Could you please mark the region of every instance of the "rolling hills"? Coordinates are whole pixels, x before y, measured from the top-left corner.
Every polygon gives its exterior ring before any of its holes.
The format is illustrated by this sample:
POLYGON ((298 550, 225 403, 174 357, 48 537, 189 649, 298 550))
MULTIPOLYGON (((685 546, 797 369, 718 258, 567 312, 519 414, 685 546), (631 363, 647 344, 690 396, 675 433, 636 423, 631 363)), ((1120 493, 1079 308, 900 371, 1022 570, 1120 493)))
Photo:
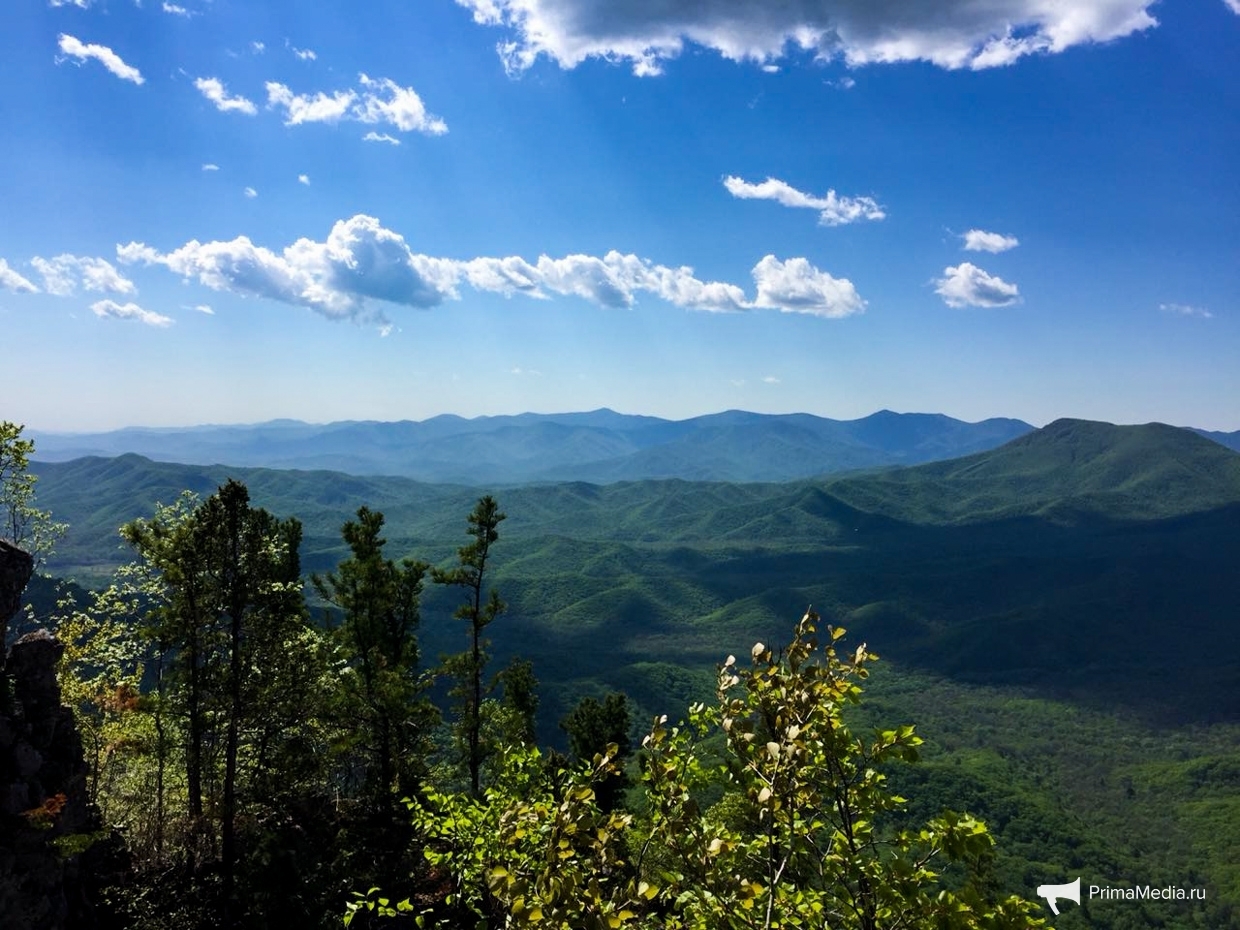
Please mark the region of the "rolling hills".
MULTIPOLYGON (((1236 625, 1240 582, 1240 455, 1187 429, 1060 420, 997 447, 951 460, 784 482, 736 483, 676 479, 528 485, 496 492, 507 518, 496 546, 493 579, 510 608, 490 629, 497 668, 513 654, 530 658, 540 682, 540 739, 557 742, 557 723, 580 698, 622 688, 632 698, 638 727, 654 713, 677 713, 712 694, 715 664, 729 653, 744 656, 753 642, 783 643, 792 619, 809 604, 883 656, 857 724, 915 721, 927 741, 924 764, 894 776, 895 786, 932 812, 944 806, 975 811, 987 819, 999 840, 996 883, 1028 895, 1038 883, 1080 873, 1084 881, 1204 884, 1210 889, 1206 908, 1168 910, 1151 901, 1131 910, 1087 904, 1055 921, 1062 928, 1208 927, 1229 925, 1240 908, 1240 876, 1233 864, 1240 796, 1240 637, 1236 625)), ((343 555, 338 526, 363 503, 387 514, 389 551, 446 563, 464 540, 464 518, 484 487, 328 472, 162 463, 132 455, 37 464, 39 503, 72 525, 53 569, 95 582, 124 558, 115 527, 188 489, 206 495, 231 475, 247 482, 255 503, 304 522, 303 567, 310 572, 332 568, 343 555)), ((427 657, 462 648, 453 592, 431 587, 424 597, 421 643, 427 657)))
POLYGON ((129 429, 97 434, 33 433, 42 461, 138 453, 154 460, 194 464, 334 470, 360 475, 397 475, 429 482, 511 485, 539 481, 589 481, 597 483, 663 478, 716 481, 756 481, 787 480, 877 465, 911 464, 964 455, 999 445, 1033 428, 1019 420, 993 419, 973 424, 936 414, 898 414, 886 410, 858 420, 839 421, 804 414, 770 415, 731 411, 677 421, 621 414, 605 409, 583 413, 479 417, 472 420, 446 414, 420 422, 341 422, 319 425, 283 420, 249 426, 208 426, 172 429, 129 429))
MULTIPOLYGON (((1240 456, 1190 431, 1161 425, 1121 426, 1063 419, 989 451, 949 461, 813 480, 746 484, 673 480, 594 484, 579 482, 507 488, 499 497, 507 513, 495 576, 511 605, 507 635, 495 634, 500 652, 520 647, 541 663, 554 663, 566 648, 579 657, 562 680, 632 676, 622 668, 645 662, 711 662, 755 633, 771 636, 808 601, 857 628, 900 662, 971 682, 1021 684, 1055 696, 1124 704, 1165 718, 1227 719, 1240 714, 1240 646, 1231 624, 1239 597, 1240 456), (1207 657, 1150 644, 1168 639, 1212 643, 1207 657), (1153 680, 1170 673, 1174 677, 1163 702, 1152 708, 1145 696, 1153 680), (610 644, 606 658, 592 659, 599 636, 610 644)), ((38 465, 40 502, 72 525, 54 568, 88 581, 125 559, 115 528, 188 489, 207 495, 230 475, 246 482, 256 503, 304 522, 303 564, 308 571, 330 570, 343 553, 338 528, 362 503, 385 512, 392 551, 441 561, 452 557, 478 488, 336 473, 177 465, 128 456, 38 465)), ((426 634, 433 648, 453 649, 451 626, 430 620, 426 634)), ((427 615, 439 610, 431 591, 427 615)))

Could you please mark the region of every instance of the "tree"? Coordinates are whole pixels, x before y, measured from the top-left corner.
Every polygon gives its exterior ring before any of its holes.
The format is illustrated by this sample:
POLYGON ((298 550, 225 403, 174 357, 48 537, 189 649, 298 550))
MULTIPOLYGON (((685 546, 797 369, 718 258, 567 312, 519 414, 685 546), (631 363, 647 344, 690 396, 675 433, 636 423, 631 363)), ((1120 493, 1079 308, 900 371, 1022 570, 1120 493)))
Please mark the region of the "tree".
POLYGON ((458 550, 459 566, 449 570, 434 569, 431 576, 436 583, 465 588, 466 600, 454 613, 454 617, 468 621, 470 645, 469 651, 450 658, 445 664, 447 673, 458 679, 453 694, 460 702, 459 728, 463 737, 465 757, 469 773, 471 796, 480 797, 480 773, 485 755, 481 737, 482 726, 483 678, 488 657, 482 633, 506 608, 495 589, 484 596, 485 575, 492 546, 498 539, 497 526, 507 516, 499 511, 495 500, 489 495, 481 498, 469 516, 467 532, 474 540, 458 550))
MULTIPOLYGON (((983 823, 966 814, 947 811, 925 824, 909 824, 904 800, 887 789, 885 769, 915 759, 919 739, 910 725, 858 737, 847 724, 845 708, 858 701, 873 656, 864 644, 845 656, 836 652, 843 630, 828 627, 825 642, 817 638, 818 617, 811 610, 797 624, 791 644, 778 652, 756 643, 748 670, 729 657, 719 670, 717 706, 692 706, 687 725, 669 725, 666 716, 657 719, 643 744, 646 816, 601 812, 595 788, 618 769, 617 745, 564 772, 551 775, 534 750, 515 749, 500 762, 503 777, 487 789, 486 800, 432 793, 414 808, 416 821, 436 841, 426 852, 452 871, 457 913, 426 913, 442 927, 464 925, 460 908, 497 926, 565 930, 763 930, 810 927, 849 930, 1023 930, 1045 926, 1036 905, 1014 896, 995 902, 983 892, 993 841, 983 823), (728 789, 723 813, 702 807, 703 788, 721 783, 728 789), (952 862, 961 873, 955 888, 945 887, 938 870, 952 862), (713 765, 705 747, 722 739, 727 762, 713 765)), ((349 916, 362 911, 395 912, 414 909, 370 894, 351 902, 349 916)))
POLYGON ((256 804, 271 804, 271 789, 291 772, 308 770, 315 755, 304 734, 321 678, 317 640, 308 623, 301 587, 299 556, 301 528, 297 520, 279 520, 266 511, 251 507, 246 486, 232 479, 181 520, 159 511, 154 521, 138 520, 124 527, 122 533, 161 578, 165 590, 148 630, 159 651, 169 657, 177 703, 184 711, 186 776, 190 825, 189 857, 192 866, 205 854, 214 857, 217 836, 225 923, 234 921, 238 908, 235 885, 240 854, 237 833, 243 793, 247 788, 256 804), (301 755, 293 766, 289 750, 301 755), (211 804, 204 803, 210 785, 211 804))
POLYGON ((332 573, 311 578, 317 594, 341 611, 341 622, 336 634, 343 651, 344 673, 340 675, 340 717, 350 725, 350 740, 362 750, 361 768, 369 797, 390 811, 395 809, 395 799, 413 793, 421 777, 428 733, 436 715, 418 673, 419 652, 416 634, 420 618, 420 598, 427 564, 407 558, 398 563, 383 557, 383 514, 362 506, 355 519, 344 523, 341 533, 352 554, 332 573))
MULTIPOLYGON (((629 755, 631 748, 630 730, 631 723, 626 694, 619 692, 607 694, 602 703, 592 697, 583 698, 575 708, 559 725, 568 735, 571 754, 576 761, 588 763, 598 755, 612 753, 620 763, 629 755)), ((611 812, 617 805, 628 782, 623 772, 617 771, 605 777, 595 788, 599 806, 606 813, 611 812)))
POLYGON ((54 522, 49 511, 39 510, 35 507, 35 486, 38 478, 29 471, 29 457, 34 453, 35 441, 20 438, 25 426, 6 421, 0 422, 0 537, 27 550, 34 557, 36 570, 42 567, 53 552, 54 546, 67 529, 67 524, 54 522))

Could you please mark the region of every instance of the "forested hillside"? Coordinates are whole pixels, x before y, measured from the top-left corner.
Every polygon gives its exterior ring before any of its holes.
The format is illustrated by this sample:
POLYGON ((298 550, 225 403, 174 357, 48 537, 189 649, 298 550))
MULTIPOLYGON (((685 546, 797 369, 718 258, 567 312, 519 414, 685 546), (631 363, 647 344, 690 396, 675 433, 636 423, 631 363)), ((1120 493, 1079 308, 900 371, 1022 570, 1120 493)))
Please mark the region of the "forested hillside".
MULTIPOLYGON (((1060 421, 998 449, 954 461, 815 481, 757 484, 656 481, 511 487, 500 496, 507 516, 486 573, 506 604, 486 630, 495 669, 524 667, 511 693, 538 693, 537 712, 510 710, 509 727, 526 718, 538 744, 572 748, 562 720, 608 730, 600 715, 611 695, 623 694, 630 714, 623 738, 640 739, 649 720, 712 697, 721 659, 787 637, 787 619, 808 605, 882 656, 853 725, 916 721, 925 740, 923 765, 890 775, 920 818, 946 807, 980 812, 998 838, 994 880, 1003 892, 1029 895, 1037 884, 1076 871, 1114 882, 1196 882, 1210 888, 1209 906, 1095 903, 1058 918, 1058 927, 1221 927, 1240 901, 1240 880, 1228 856, 1240 791, 1236 786, 1240 650, 1233 623, 1240 582, 1232 568, 1240 554, 1240 456, 1187 430, 1060 421)), ((339 534, 361 506, 385 514, 386 554, 423 560, 443 577, 455 561, 462 516, 479 497, 476 489, 340 474, 171 465, 130 456, 38 466, 40 502, 72 525, 51 567, 96 585, 133 552, 115 535, 119 524, 148 517, 187 488, 207 497, 231 477, 244 481, 255 506, 300 520, 302 570, 322 575, 359 551, 339 534)), ((452 586, 428 585, 420 601, 419 653, 426 665, 467 645, 452 586)), ((446 679, 426 693, 442 707, 460 706, 462 693, 446 679)), ((331 588, 318 587, 311 615, 332 607, 331 588)))

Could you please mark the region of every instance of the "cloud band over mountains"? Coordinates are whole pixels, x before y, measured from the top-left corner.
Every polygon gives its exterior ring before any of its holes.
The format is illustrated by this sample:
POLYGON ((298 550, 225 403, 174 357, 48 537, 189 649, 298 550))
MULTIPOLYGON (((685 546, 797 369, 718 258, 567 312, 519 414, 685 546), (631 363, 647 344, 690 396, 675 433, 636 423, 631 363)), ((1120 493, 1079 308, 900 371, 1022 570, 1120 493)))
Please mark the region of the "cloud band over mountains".
POLYGON ((1038 0, 938 0, 932 4, 896 0, 700 0, 691 4, 626 0, 457 0, 481 24, 502 27, 507 35, 496 47, 509 71, 527 70, 541 55, 568 69, 591 57, 630 63, 637 75, 655 75, 690 42, 712 49, 731 60, 770 63, 795 48, 812 53, 819 60, 842 60, 850 66, 923 60, 948 69, 981 69, 1006 65, 1030 54, 1060 52, 1079 45, 1120 38, 1158 25, 1149 11, 1154 0, 1077 0, 1067 3, 1038 0))
POLYGON ((543 298, 553 295, 578 296, 604 307, 630 307, 640 294, 649 294, 682 308, 718 312, 770 309, 836 319, 864 311, 865 305, 851 281, 822 272, 802 257, 783 261, 767 255, 751 269, 757 296, 751 301, 735 284, 697 279, 690 267, 670 267, 612 250, 602 257, 578 254, 554 258, 542 254, 534 263, 519 257, 481 257, 468 260, 437 258, 413 252, 400 234, 383 227, 376 218, 360 214, 336 223, 323 243, 304 238, 278 252, 256 244, 243 235, 230 241, 190 242, 168 253, 136 241, 116 248, 120 262, 159 265, 214 290, 261 297, 314 310, 329 318, 387 322, 383 312, 370 304, 374 301, 416 308, 429 308, 459 297, 459 287, 467 284, 476 291, 543 298))

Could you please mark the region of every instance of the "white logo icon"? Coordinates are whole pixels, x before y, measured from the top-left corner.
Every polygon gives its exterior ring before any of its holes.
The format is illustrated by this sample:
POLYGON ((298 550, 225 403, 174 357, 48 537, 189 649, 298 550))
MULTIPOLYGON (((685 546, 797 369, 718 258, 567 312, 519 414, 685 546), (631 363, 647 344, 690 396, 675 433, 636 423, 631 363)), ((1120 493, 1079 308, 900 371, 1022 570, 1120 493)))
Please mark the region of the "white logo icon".
POLYGON ((1080 900, 1080 877, 1071 883, 1054 885, 1040 885, 1037 889, 1037 896, 1045 898, 1053 914, 1058 915, 1057 900, 1062 898, 1071 900, 1079 906, 1080 900))

